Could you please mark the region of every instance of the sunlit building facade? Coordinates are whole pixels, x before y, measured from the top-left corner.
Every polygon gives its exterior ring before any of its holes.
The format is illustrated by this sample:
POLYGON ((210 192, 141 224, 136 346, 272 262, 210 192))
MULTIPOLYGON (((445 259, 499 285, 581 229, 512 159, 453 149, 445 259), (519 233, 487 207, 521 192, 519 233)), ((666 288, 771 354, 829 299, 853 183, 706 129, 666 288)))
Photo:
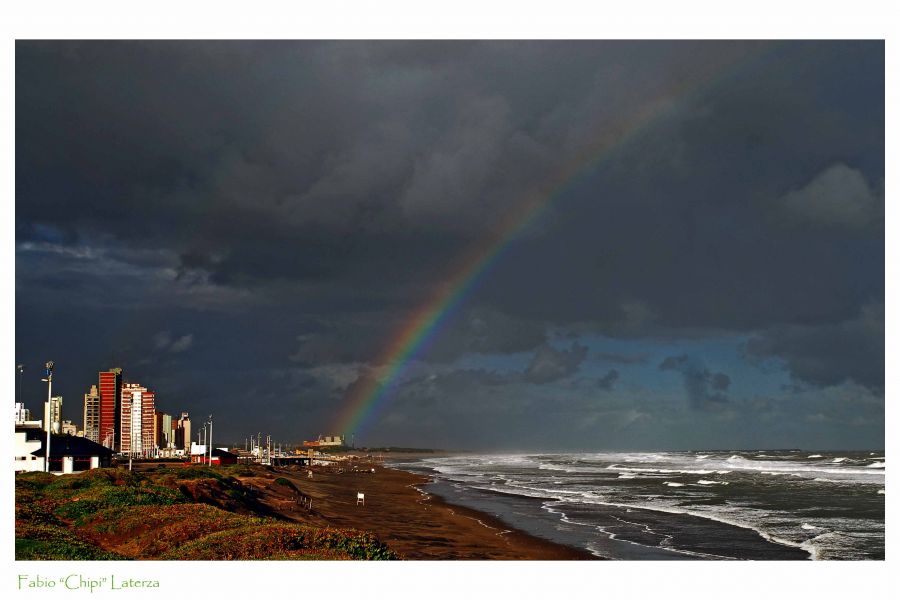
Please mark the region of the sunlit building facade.
POLYGON ((100 371, 99 376, 100 416, 99 437, 98 442, 109 449, 118 450, 121 446, 120 442, 121 432, 119 425, 121 410, 122 368, 114 368, 107 371, 100 371))
POLYGON ((96 385, 92 385, 90 391, 84 395, 84 410, 83 415, 84 437, 96 443, 100 443, 100 394, 96 385))
POLYGON ((121 439, 120 451, 124 453, 147 456, 154 455, 157 448, 156 442, 155 405, 155 393, 138 383, 127 383, 122 386, 121 395, 121 417, 120 421, 121 439))

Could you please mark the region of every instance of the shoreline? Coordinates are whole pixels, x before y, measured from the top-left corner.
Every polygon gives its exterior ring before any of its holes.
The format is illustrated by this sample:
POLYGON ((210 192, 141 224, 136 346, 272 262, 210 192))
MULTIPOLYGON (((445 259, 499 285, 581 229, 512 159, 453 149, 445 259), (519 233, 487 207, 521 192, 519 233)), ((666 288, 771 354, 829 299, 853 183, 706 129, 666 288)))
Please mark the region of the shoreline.
POLYGON ((293 508, 288 489, 266 482, 268 476, 248 478, 246 483, 257 486, 263 493, 262 500, 273 512, 294 522, 323 527, 353 528, 368 531, 409 560, 602 560, 585 549, 563 544, 530 534, 484 512, 453 503, 438 495, 420 489, 431 482, 430 477, 378 464, 360 463, 368 469, 375 468, 376 472, 347 470, 339 473, 337 469, 313 467, 313 479, 307 478, 307 468, 280 467, 264 472, 274 480, 280 477, 292 482, 298 490, 312 499, 312 510, 293 508), (365 493, 365 505, 357 504, 356 492, 365 493))
MULTIPOLYGON (((307 514, 274 509, 280 516, 301 523, 323 527, 350 528, 369 531, 407 559, 418 560, 694 560, 816 560, 816 554, 808 547, 782 542, 751 527, 689 512, 676 513, 646 509, 653 520, 674 527, 673 519, 693 519, 696 525, 674 535, 691 536, 702 540, 681 548, 657 547, 612 535, 596 538, 585 529, 578 539, 559 534, 556 519, 524 517, 533 511, 523 503, 534 503, 533 497, 502 492, 484 492, 473 498, 474 490, 455 490, 427 473, 403 470, 401 465, 393 464, 389 467, 366 461, 357 461, 358 471, 336 467, 313 467, 314 480, 305 479, 307 468, 291 467, 272 468, 271 479, 283 476, 292 481, 302 493, 313 498, 314 509, 307 514), (727 546, 741 545, 745 550, 730 555, 704 549, 711 539, 727 546), (365 493, 367 502, 375 513, 355 504, 357 490, 365 493), (516 499, 519 505, 485 500, 492 496, 516 499)), ((627 512, 634 507, 606 506, 607 517, 615 520, 628 519, 627 512)))

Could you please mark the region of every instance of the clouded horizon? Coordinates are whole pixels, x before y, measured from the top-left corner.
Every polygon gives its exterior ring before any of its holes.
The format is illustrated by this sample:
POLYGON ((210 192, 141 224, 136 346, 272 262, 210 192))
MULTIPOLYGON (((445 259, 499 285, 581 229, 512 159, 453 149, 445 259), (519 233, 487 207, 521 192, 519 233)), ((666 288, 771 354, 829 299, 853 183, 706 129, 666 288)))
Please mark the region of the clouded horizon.
POLYGON ((288 444, 330 433, 353 391, 390 368, 375 361, 419 306, 445 285, 470 248, 481 247, 533 198, 547 198, 545 211, 503 242, 501 254, 391 388, 382 409, 356 438, 358 444, 508 450, 763 448, 882 448, 884 444, 884 46, 883 42, 20 42, 16 44, 16 354, 25 367, 23 399, 36 412, 47 390, 39 379, 44 360, 56 360, 54 392, 64 395, 63 416, 81 423, 82 398, 101 370, 121 365, 127 378, 156 390, 159 409, 215 416, 217 437, 235 443, 260 431, 288 444))

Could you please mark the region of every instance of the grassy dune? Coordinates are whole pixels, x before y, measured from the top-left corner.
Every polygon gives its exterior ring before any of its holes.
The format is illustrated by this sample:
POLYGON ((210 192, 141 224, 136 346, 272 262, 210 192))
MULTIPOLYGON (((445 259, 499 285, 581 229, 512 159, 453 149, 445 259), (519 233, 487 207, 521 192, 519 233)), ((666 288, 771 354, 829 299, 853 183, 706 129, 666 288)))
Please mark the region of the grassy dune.
POLYGON ((268 515, 250 489, 237 478, 254 475, 246 466, 208 467, 169 468, 141 474, 121 469, 97 469, 76 475, 54 476, 42 473, 16 475, 16 558, 20 560, 80 560, 131 559, 170 560, 345 559, 397 559, 398 555, 368 533, 350 529, 316 528, 290 523, 268 515))

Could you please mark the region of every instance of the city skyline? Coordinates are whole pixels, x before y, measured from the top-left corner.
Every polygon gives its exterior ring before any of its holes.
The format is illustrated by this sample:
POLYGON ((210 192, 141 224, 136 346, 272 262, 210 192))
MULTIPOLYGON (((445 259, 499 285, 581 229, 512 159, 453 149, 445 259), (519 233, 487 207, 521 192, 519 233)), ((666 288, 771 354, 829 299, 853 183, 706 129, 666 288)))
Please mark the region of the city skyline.
POLYGON ((196 414, 216 413, 221 439, 242 440, 246 422, 287 442, 321 434, 357 434, 357 443, 480 449, 685 449, 741 447, 880 448, 884 443, 884 44, 880 42, 18 42, 16 56, 16 359, 25 366, 23 400, 33 413, 44 392, 37 365, 56 360, 54 390, 64 397, 63 417, 78 421, 92 373, 120 365, 134 381, 148 382, 165 404, 196 414))

